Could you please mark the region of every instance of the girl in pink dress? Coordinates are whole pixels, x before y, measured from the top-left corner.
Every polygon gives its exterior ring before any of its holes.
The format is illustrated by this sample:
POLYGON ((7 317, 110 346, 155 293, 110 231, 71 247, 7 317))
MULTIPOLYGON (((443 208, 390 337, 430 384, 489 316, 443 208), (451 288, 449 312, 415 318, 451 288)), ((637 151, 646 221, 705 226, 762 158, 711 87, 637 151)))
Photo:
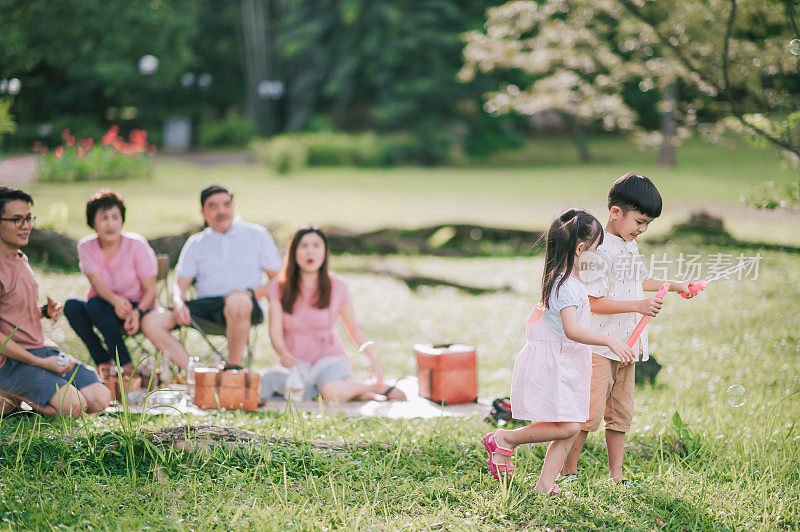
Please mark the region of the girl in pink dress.
POLYGON ((284 395, 289 390, 311 400, 318 395, 328 401, 373 400, 379 395, 391 400, 405 400, 402 390, 383 384, 383 372, 379 361, 357 322, 350 300, 350 292, 343 278, 328 271, 329 253, 326 235, 317 227, 304 227, 297 231, 290 242, 280 275, 270 283, 268 290, 271 341, 279 356, 279 363, 290 371, 282 372, 268 370, 262 378, 261 397, 267 400, 275 394, 284 395), (369 360, 372 383, 363 382, 354 378, 344 346, 335 328, 340 318, 348 335, 369 360))
POLYGON ((514 469, 511 458, 516 447, 527 443, 550 442, 535 489, 539 493, 556 495, 561 491, 554 481, 582 424, 588 419, 591 370, 591 355, 588 345, 606 345, 615 353, 632 356, 632 351, 625 343, 605 335, 589 331, 590 309, 586 288, 578 278, 580 268, 586 262, 579 259, 583 253, 593 251, 603 241, 603 227, 595 217, 583 210, 569 209, 560 214, 552 223, 546 236, 545 262, 541 301, 532 311, 527 321, 527 343, 516 357, 511 384, 512 417, 532 421, 527 426, 512 430, 499 429, 484 436, 483 443, 489 454, 489 470, 499 481, 501 475, 510 475, 514 469))

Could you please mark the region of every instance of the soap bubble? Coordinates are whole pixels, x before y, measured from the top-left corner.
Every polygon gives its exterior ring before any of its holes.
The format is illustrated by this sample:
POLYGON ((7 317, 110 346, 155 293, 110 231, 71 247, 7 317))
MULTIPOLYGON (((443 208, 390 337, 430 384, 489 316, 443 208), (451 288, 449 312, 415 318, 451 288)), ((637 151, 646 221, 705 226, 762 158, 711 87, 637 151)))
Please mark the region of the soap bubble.
POLYGON ((726 393, 727 395, 727 401, 729 405, 736 408, 740 407, 744 405, 746 401, 746 388, 743 386, 738 384, 734 384, 729 386, 726 393))
POLYGON ((791 54, 796 56, 800 55, 800 39, 793 39, 793 40, 789 42, 789 50, 791 54))

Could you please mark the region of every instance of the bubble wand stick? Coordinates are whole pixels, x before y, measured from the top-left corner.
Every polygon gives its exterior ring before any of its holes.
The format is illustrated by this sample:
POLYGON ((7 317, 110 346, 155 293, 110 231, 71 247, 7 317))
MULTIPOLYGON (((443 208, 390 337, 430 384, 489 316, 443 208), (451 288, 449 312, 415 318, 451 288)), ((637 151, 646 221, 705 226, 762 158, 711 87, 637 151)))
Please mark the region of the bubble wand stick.
MULTIPOLYGON (((633 332, 625 344, 629 347, 633 347, 647 323, 650 320, 651 316, 643 315, 633 332)), ((663 299, 670 287, 670 282, 666 280, 656 294, 655 298, 663 299)))

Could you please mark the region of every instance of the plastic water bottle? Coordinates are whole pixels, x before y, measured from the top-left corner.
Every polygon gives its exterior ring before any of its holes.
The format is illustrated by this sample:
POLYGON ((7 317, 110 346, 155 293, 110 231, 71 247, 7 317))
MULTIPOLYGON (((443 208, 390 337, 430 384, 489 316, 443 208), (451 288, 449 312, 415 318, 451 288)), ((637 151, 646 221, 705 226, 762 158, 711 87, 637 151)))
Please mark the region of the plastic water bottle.
POLYGON ((295 401, 300 401, 303 399, 304 391, 304 381, 301 369, 298 364, 290 368, 289 371, 286 382, 284 395, 288 399, 295 401))
POLYGON ((194 398, 195 388, 195 370, 199 365, 199 357, 189 357, 187 368, 187 393, 190 397, 194 398))

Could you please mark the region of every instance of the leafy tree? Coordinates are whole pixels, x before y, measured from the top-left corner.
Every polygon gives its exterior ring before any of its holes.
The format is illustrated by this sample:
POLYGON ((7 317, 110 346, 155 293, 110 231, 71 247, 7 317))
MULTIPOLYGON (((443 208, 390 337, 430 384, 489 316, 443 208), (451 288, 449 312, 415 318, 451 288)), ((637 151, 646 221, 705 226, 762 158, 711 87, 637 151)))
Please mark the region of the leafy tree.
MULTIPOLYGON (((15 111, 22 124, 45 122, 64 115, 74 123, 68 125, 79 134, 96 134, 97 124, 128 119, 135 121, 140 108, 147 99, 152 111, 158 111, 158 95, 176 81, 195 57, 189 44, 195 28, 196 8, 194 3, 175 0, 134 0, 125 2, 94 0, 64 0, 57 2, 42 0, 0 0, 0 77, 17 77, 23 80, 23 89, 15 103, 15 111), (159 58, 158 70, 149 78, 138 72, 139 59, 148 53, 159 58)), ((53 131, 55 138, 61 131, 53 131)))

